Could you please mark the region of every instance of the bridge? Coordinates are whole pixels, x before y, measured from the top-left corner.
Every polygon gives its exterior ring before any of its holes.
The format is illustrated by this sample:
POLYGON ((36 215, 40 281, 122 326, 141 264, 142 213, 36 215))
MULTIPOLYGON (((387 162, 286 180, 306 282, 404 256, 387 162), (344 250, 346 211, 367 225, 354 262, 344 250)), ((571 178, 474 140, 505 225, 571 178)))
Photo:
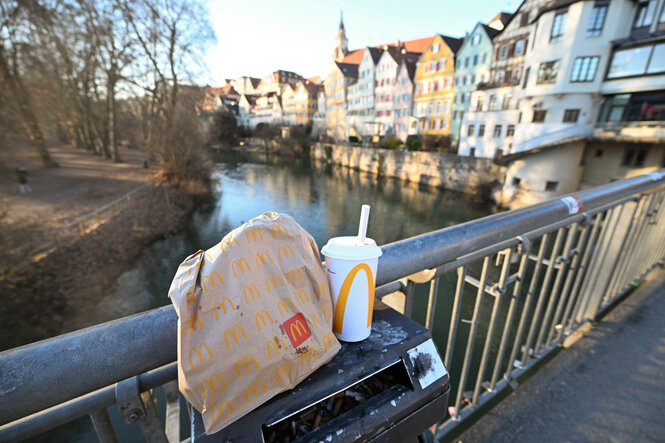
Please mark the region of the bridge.
MULTIPOLYGON (((432 331, 450 376, 452 390, 444 419, 432 426, 437 438, 450 439, 481 417, 478 427, 495 414, 486 411, 525 379, 567 355, 585 347, 582 341, 593 335, 607 313, 631 293, 662 264, 665 253, 665 170, 588 189, 571 195, 521 209, 501 213, 382 246, 384 253, 379 262, 376 297, 386 300, 402 299, 401 311, 411 318, 418 303, 425 304, 424 326, 432 331), (436 309, 443 303, 440 288, 451 287, 449 309, 436 309)), ((176 381, 176 315, 171 305, 0 353, 0 441, 25 439, 81 417, 90 416, 101 441, 118 441, 107 408, 117 404, 127 423, 138 423, 148 441, 178 441, 180 412, 176 381), (156 411, 153 390, 161 385, 166 393, 166 420, 163 424, 156 411)), ((509 428, 498 429, 481 435, 511 435, 509 428)), ((510 410, 528 417, 529 411, 510 410)), ((560 404, 562 411, 573 405, 569 404, 560 404)), ((491 411, 511 401, 512 396, 491 411)), ((617 337, 628 332, 617 330, 617 337)))

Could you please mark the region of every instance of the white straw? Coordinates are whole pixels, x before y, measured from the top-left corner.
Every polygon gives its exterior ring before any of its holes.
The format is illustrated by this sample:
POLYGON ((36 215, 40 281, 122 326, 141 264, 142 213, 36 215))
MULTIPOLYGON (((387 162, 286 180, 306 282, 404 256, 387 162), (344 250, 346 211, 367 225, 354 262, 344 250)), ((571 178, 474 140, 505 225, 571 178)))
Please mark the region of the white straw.
POLYGON ((366 239, 366 235, 369 215, 370 209, 370 205, 362 205, 359 225, 358 236, 358 244, 364 244, 366 239))

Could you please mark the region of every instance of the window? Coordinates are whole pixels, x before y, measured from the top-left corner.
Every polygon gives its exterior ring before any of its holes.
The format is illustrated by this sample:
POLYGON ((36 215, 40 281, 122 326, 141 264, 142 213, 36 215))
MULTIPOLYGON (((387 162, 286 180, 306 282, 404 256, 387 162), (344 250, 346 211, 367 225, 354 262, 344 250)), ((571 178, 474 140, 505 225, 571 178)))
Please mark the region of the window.
POLYGON ((465 57, 464 62, 464 67, 468 67, 469 65, 470 59, 469 57, 465 57))
POLYGON ((590 20, 587 28, 586 35, 589 36, 599 36, 602 31, 609 4, 608 2, 596 2, 592 10, 590 20))
POLYGON ((513 177, 512 184, 515 187, 520 187, 521 181, 522 180, 518 177, 513 177))
POLYGON ((503 60, 507 58, 507 48, 506 46, 502 46, 500 47, 499 48, 498 55, 498 59, 501 60, 503 60))
POLYGON ((497 103, 497 99, 496 95, 490 95, 489 104, 489 111, 495 111, 496 109, 497 103))
POLYGON ((475 34, 472 38, 471 42, 473 46, 477 46, 479 44, 481 36, 479 34, 475 34))
POLYGON ((502 110, 508 110, 510 107, 511 95, 506 94, 503 98, 502 106, 502 110))
POLYGON ((645 28, 649 27, 652 23, 657 3, 657 0, 649 0, 647 1, 643 1, 638 4, 633 29, 645 28))
POLYGON ((643 46, 641 47, 625 49, 616 51, 613 55, 607 77, 610 78, 615 78, 636 75, 640 75, 645 73, 647 65, 652 48, 651 46, 643 46))
POLYGON ((520 27, 523 27, 528 25, 529 21, 529 12, 525 12, 521 14, 520 21, 520 27))
POLYGON ((556 82, 556 78, 558 71, 559 64, 559 60, 554 61, 546 62, 540 64, 537 75, 537 79, 536 84, 552 84, 556 82))
POLYGON ((437 115, 440 114, 441 108, 441 102, 436 102, 436 110, 435 112, 437 115))
POLYGON ((543 123, 545 120, 546 114, 546 110, 537 110, 533 112, 533 117, 532 122, 535 123, 543 123))
POLYGON ((530 67, 527 67, 525 71, 523 85, 522 84, 522 89, 524 89, 527 87, 528 79, 530 71, 530 67))
POLYGON ((567 16, 567 9, 559 11, 555 14, 551 31, 550 40, 552 42, 561 40, 564 31, 565 23, 567 16))
POLYGON ((443 110, 444 114, 449 114, 450 112, 450 100, 445 100, 443 106, 443 110))
POLYGON ((524 54, 525 42, 525 40, 518 40, 515 44, 514 49, 514 53, 513 51, 514 56, 519 56, 524 54))
POLYGON ((563 119, 563 123, 577 123, 579 116, 580 110, 578 109, 566 109, 564 112, 563 119))
POLYGON ((471 74, 470 80, 470 84, 473 85, 475 84, 475 74, 471 74))
POLYGON ((482 112, 483 110, 483 102, 482 97, 478 97, 478 99, 476 105, 476 111, 478 112, 482 112))
MULTIPOLYGON (((649 74, 661 72, 665 72, 665 44, 660 44, 655 46, 647 69, 647 73, 649 74)), ((665 6, 663 9, 665 14, 665 6)))
POLYGON ((495 125, 494 130, 494 134, 493 134, 495 138, 501 137, 502 127, 502 125, 495 125))
POLYGON ((432 115, 432 103, 430 102, 427 106, 427 115, 432 115))
POLYGON ((556 181, 547 181, 545 187, 545 191, 554 192, 555 192, 558 186, 558 182, 556 181))
POLYGON ((590 82, 594 80, 599 63, 599 56, 593 56, 591 57, 577 57, 574 62, 570 80, 572 82, 590 82))
POLYGON ((432 53, 438 53, 440 48, 440 45, 437 43, 435 43, 432 47, 432 53))
POLYGON ((507 126, 506 137, 509 137, 514 136, 515 129, 515 125, 509 125, 507 126))
POLYGON ((485 132, 485 125, 483 124, 482 123, 479 127, 478 133, 478 137, 483 137, 485 132))
POLYGON ((474 125, 469 125, 467 131, 467 136, 473 136, 475 127, 474 125))
POLYGON ((487 53, 483 53, 482 56, 482 63, 485 63, 486 61, 486 59, 487 53))
POLYGON ((471 147, 469 151, 469 156, 471 157, 475 157, 476 148, 475 147, 471 147))

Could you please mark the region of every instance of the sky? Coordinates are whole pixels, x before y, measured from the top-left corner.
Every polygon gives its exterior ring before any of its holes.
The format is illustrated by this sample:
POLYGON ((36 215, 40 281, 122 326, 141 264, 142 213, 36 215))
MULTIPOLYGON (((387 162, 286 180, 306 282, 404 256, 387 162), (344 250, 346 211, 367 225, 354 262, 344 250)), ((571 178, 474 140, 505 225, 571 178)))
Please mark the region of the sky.
POLYGON ((324 79, 330 67, 342 6, 345 27, 350 50, 392 42, 426 37, 438 33, 460 38, 479 21, 486 23, 501 11, 514 12, 522 0, 467 0, 460 3, 448 0, 348 0, 342 4, 337 0, 225 0, 209 2, 210 18, 217 35, 217 43, 207 51, 206 61, 209 71, 209 84, 216 87, 226 78, 235 78, 246 75, 260 78, 278 69, 293 71, 305 77, 320 76, 324 79))

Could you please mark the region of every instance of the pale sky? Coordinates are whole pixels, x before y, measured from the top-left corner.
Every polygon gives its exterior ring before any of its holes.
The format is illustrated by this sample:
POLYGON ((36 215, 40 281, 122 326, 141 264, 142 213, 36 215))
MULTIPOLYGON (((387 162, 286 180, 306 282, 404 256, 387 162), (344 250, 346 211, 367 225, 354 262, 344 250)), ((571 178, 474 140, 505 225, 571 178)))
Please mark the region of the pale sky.
MULTIPOLYGON (((260 78, 277 69, 291 70, 306 77, 317 76, 325 77, 329 69, 340 16, 340 2, 336 0, 256 0, 232 1, 225 0, 209 2, 210 18, 217 34, 217 44, 209 50, 206 59, 210 73, 209 83, 215 87, 225 78, 236 78, 245 74, 260 78)), ((347 0, 343 5, 345 27, 350 50, 386 43, 426 37, 438 33, 460 38, 479 21, 486 23, 500 11, 514 12, 522 0, 469 0, 461 2, 434 0, 347 0)))

